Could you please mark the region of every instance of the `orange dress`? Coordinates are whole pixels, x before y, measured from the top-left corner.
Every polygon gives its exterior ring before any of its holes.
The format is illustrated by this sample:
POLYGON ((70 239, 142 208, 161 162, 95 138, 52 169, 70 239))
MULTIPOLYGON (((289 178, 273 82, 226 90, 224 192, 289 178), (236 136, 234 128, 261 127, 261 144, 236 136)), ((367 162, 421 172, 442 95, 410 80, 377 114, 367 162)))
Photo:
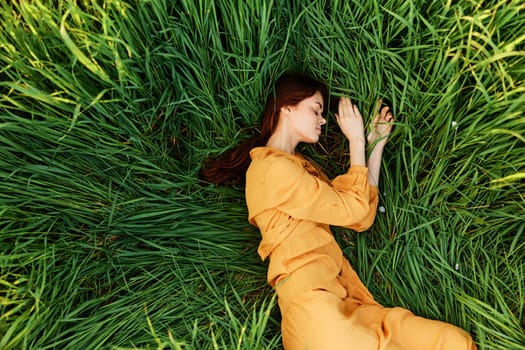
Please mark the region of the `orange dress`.
POLYGON ((250 153, 252 161, 246 175, 246 200, 249 213, 249 221, 260 229, 262 237, 258 252, 263 260, 269 257, 268 281, 276 290, 282 317, 281 327, 283 344, 286 350, 349 349, 369 350, 416 349, 471 350, 476 348, 469 334, 454 325, 415 316, 408 310, 401 308, 385 308, 376 302, 343 255, 330 230, 329 225, 343 226, 358 231, 366 230, 374 221, 378 199, 377 188, 368 184, 368 168, 361 166, 352 166, 346 174, 336 177, 331 183, 309 162, 300 156, 287 153, 271 147, 256 147, 250 153))

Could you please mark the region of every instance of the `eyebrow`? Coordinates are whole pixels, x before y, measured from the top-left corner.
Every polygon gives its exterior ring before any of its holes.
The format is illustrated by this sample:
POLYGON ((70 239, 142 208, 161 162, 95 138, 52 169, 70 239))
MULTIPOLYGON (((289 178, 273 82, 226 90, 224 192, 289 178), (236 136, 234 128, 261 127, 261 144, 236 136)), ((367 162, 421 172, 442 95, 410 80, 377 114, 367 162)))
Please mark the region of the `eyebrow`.
POLYGON ((319 105, 321 109, 323 109, 323 105, 319 102, 316 101, 315 103, 319 105))

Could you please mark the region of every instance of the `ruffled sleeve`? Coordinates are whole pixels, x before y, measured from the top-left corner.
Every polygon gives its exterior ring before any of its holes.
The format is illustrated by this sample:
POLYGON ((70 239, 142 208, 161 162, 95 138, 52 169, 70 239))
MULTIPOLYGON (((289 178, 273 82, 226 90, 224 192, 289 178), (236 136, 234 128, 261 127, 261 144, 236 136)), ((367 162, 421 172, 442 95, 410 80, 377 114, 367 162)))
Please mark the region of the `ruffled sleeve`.
POLYGON ((352 166, 348 172, 335 178, 330 184, 306 171, 299 158, 285 153, 265 150, 253 150, 252 155, 252 163, 247 174, 246 196, 249 212, 250 222, 254 223, 253 219, 257 214, 269 209, 277 209, 297 219, 311 221, 324 224, 347 227, 360 231, 367 229, 373 222, 377 200, 377 189, 368 185, 368 168, 361 166, 352 166))

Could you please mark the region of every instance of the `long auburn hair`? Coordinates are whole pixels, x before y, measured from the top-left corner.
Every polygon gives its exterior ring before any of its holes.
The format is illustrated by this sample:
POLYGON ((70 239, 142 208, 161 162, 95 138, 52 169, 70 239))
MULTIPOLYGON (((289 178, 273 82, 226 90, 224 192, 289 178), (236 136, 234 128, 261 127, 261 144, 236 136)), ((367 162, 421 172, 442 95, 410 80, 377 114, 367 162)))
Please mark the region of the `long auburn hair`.
POLYGON ((321 93, 325 102, 327 99, 327 88, 323 83, 301 73, 292 73, 288 72, 280 76, 276 82, 273 89, 267 99, 260 127, 260 133, 246 140, 237 147, 222 154, 219 158, 213 159, 209 159, 206 164, 200 171, 200 177, 205 180, 217 184, 237 184, 245 181, 245 174, 251 162, 250 153, 251 149, 255 147, 265 146, 270 137, 277 128, 281 108, 285 106, 295 106, 303 100, 314 95, 317 91, 321 93))

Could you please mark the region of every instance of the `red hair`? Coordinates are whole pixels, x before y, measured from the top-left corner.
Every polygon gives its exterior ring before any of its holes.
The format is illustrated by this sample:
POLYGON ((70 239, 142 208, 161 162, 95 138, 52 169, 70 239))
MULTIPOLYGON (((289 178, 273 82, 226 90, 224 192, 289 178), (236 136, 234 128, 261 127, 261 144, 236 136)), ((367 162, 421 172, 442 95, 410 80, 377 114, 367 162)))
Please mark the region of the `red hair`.
POLYGON ((270 137, 277 128, 281 108, 287 106, 295 106, 303 100, 314 95, 317 91, 321 93, 325 102, 327 98, 327 88, 323 83, 303 74, 295 73, 284 73, 276 82, 274 88, 268 97, 262 119, 260 130, 260 134, 248 139, 236 148, 226 152, 217 159, 209 160, 205 167, 201 169, 200 174, 201 178, 207 181, 217 184, 231 184, 240 182, 244 183, 246 171, 251 161, 249 153, 252 148, 256 147, 265 146, 270 137))

